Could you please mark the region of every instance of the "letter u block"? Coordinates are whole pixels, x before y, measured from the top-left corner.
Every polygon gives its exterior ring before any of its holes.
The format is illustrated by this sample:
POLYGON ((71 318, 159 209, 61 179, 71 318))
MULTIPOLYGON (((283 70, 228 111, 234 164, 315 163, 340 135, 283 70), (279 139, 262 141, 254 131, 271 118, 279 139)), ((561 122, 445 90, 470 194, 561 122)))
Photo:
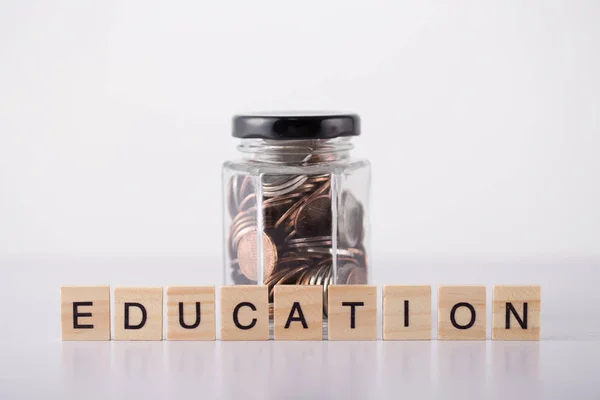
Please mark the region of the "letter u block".
POLYGON ((121 287, 114 290, 114 340, 123 340, 158 341, 162 340, 163 310, 163 291, 161 287, 151 287, 147 288, 137 287, 121 287))
POLYGON ((226 341, 231 341, 242 340, 246 341, 253 340, 269 340, 269 315, 268 292, 267 286, 261 285, 233 285, 221 287, 221 340, 226 341))
POLYGON ((166 291, 167 303, 167 340, 215 340, 215 286, 199 286, 195 287, 175 286, 169 286, 166 291))
POLYGON ((486 340, 486 286, 439 286, 438 291, 438 340, 486 340))

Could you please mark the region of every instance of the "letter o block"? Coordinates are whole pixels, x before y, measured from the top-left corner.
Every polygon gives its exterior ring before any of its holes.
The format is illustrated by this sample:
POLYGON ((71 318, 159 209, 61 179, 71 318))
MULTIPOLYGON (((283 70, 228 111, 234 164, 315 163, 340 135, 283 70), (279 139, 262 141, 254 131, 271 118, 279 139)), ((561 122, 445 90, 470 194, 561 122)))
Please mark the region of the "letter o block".
POLYGON ((160 287, 150 287, 146 288, 140 287, 122 287, 114 289, 114 340, 149 341, 162 341, 163 311, 163 289, 160 287))
POLYGON ((486 340, 486 286, 439 286, 438 291, 438 340, 486 340))
POLYGON ((234 341, 238 340, 248 341, 253 340, 257 341, 264 340, 269 340, 269 319, 268 288, 264 285, 233 285, 221 287, 221 340, 226 341, 234 341))

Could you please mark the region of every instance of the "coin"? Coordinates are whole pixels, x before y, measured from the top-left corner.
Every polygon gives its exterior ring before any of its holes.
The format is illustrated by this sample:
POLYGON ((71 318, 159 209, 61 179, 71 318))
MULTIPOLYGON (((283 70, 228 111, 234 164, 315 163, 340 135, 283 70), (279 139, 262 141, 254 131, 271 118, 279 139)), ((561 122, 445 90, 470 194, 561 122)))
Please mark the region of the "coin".
POLYGON ((348 247, 354 247, 358 244, 362 237, 363 231, 363 214, 362 207, 354 195, 347 191, 343 191, 341 198, 341 206, 339 210, 340 215, 339 222, 339 236, 341 245, 348 247))
MULTIPOLYGON (((241 239, 237 248, 237 257, 241 272, 249 279, 256 281, 257 277, 258 252, 257 248, 258 233, 254 230, 245 234, 241 239)), ((275 245, 271 239, 267 234, 263 233, 262 235, 263 259, 263 266, 264 276, 269 276, 273 270, 277 261, 277 250, 275 245)))
POLYGON ((296 216, 294 223, 296 233, 301 236, 320 236, 331 235, 331 225, 332 221, 331 208, 331 201, 329 197, 325 195, 323 196, 319 196, 311 200, 301 207, 296 216))
POLYGON ((236 284, 250 284, 260 282, 268 286, 269 299, 272 303, 275 286, 281 284, 318 285, 323 288, 323 311, 326 316, 328 287, 334 283, 367 283, 367 258, 363 242, 363 226, 364 212, 362 202, 347 188, 332 193, 331 174, 260 174, 260 188, 255 186, 257 175, 247 176, 240 175, 230 178, 227 195, 227 205, 231 220, 227 234, 227 241, 232 281, 236 284), (257 249, 260 233, 262 235, 264 279, 259 279, 258 272, 260 266, 257 249), (338 199, 336 220, 338 232, 333 232, 332 198, 338 199))

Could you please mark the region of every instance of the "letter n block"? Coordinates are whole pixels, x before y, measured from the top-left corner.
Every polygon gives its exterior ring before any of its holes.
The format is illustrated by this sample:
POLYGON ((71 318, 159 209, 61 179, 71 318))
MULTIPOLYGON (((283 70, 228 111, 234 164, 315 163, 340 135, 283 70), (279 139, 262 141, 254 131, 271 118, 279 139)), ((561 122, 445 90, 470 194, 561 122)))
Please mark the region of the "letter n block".
POLYGON ((322 340, 323 298, 323 290, 322 286, 310 285, 275 285, 274 290, 274 340, 322 340))
POLYGON ((497 285, 493 287, 492 334, 492 340, 540 340, 540 326, 541 292, 540 286, 513 286, 497 285))
POLYGON ((122 287, 114 289, 114 340, 121 340, 158 341, 162 340, 163 310, 163 292, 161 287, 122 287))
POLYGON ((332 285, 328 287, 328 340, 377 340, 377 287, 370 285, 332 285))
POLYGON ((438 291, 438 340, 486 340, 486 286, 439 286, 438 291))
POLYGON ((383 340, 431 340, 431 286, 409 286, 389 285, 383 287, 383 340))
POLYGON ((253 340, 269 340, 269 317, 268 288, 264 285, 233 285, 221 287, 221 340, 226 341, 231 341, 242 340, 246 341, 253 340))
POLYGON ((167 303, 167 340, 206 340, 210 341, 215 340, 215 286, 198 286, 194 287, 178 286, 169 286, 166 291, 167 303))
POLYGON ((67 341, 106 341, 110 340, 110 290, 109 286, 92 286, 88 287, 78 286, 66 286, 61 288, 61 322, 62 340, 67 341))

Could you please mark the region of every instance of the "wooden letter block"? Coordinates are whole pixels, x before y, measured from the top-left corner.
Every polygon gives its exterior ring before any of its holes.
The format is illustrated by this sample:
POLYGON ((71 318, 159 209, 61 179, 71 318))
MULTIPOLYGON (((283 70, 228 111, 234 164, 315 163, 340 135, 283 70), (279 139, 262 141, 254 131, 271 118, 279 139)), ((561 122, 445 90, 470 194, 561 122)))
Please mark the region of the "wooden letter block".
POLYGON ((383 291, 383 340, 431 340, 431 286, 384 286, 383 291))
POLYGON ((540 340, 540 320, 541 298, 541 290, 540 286, 512 286, 496 285, 493 289, 492 326, 492 340, 540 340))
POLYGON ((322 286, 294 285, 276 285, 274 289, 274 340, 322 340, 323 298, 323 291, 322 286))
POLYGON ((225 341, 240 340, 269 340, 269 315, 268 292, 267 286, 261 285, 235 285, 221 287, 221 340, 225 341))
POLYGON ((179 286, 171 286, 166 289, 167 303, 167 340, 215 340, 215 286, 209 286, 187 287, 179 286))
POLYGON ((486 286, 439 286, 438 291, 438 340, 486 340, 486 286))
POLYGON ((114 289, 114 301, 115 305, 114 318, 114 340, 133 340, 156 341, 162 340, 163 310, 163 292, 161 287, 150 288, 134 287, 122 287, 114 289))
POLYGON ((92 286, 90 287, 66 286, 61 288, 61 322, 62 340, 67 341, 106 341, 110 340, 110 290, 109 286, 92 286))
POLYGON ((377 287, 369 285, 332 285, 328 287, 328 340, 377 340, 377 287))

